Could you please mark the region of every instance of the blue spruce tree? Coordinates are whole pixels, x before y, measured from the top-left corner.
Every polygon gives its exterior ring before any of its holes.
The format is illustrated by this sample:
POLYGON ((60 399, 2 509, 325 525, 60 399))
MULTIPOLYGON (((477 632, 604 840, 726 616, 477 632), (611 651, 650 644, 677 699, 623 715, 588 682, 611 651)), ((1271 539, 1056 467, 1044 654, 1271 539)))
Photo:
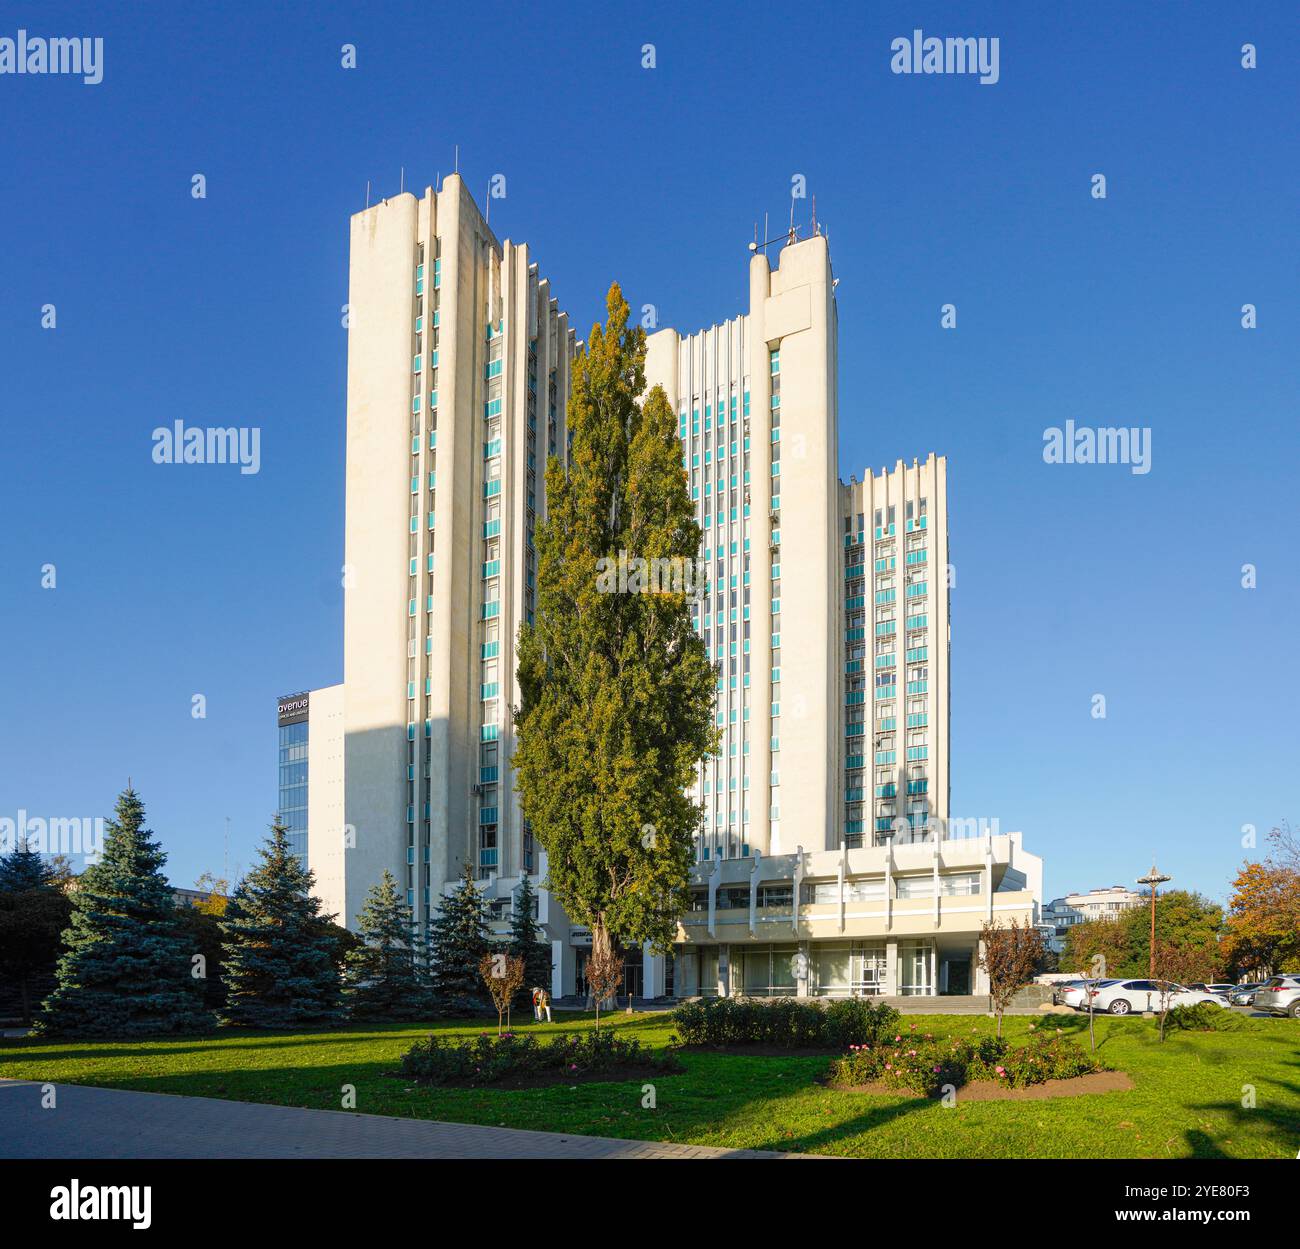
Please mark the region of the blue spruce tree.
POLYGON ((222 918, 224 960, 222 976, 226 987, 226 1005, 220 1016, 225 1024, 255 1028, 278 1029, 331 1024, 340 1014, 340 979, 335 961, 336 939, 311 892, 314 876, 291 850, 286 828, 277 821, 260 851, 261 862, 237 887, 222 918))
POLYGON ((101 859, 82 874, 73 893, 71 921, 63 936, 65 951, 58 963, 56 988, 43 1005, 35 1030, 44 1035, 112 1038, 200 1032, 212 1029, 213 1018, 201 1008, 200 981, 193 976, 192 949, 183 934, 171 889, 161 870, 167 858, 144 823, 144 805, 130 786, 118 798, 115 818, 109 821, 101 859))
POLYGON ((442 1015, 483 1014, 490 1009, 490 1001, 478 970, 480 959, 492 948, 492 936, 484 917, 482 896, 474 881, 470 864, 465 862, 459 885, 453 893, 442 898, 436 915, 429 925, 427 941, 427 960, 435 1010, 442 1015))

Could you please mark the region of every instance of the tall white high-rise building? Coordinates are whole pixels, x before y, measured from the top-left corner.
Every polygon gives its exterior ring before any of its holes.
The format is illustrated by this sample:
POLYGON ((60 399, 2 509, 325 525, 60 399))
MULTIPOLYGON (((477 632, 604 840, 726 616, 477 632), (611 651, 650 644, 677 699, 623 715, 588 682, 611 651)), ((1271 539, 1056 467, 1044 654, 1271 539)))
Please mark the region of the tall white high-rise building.
MULTIPOLYGON (((626 983, 635 994, 933 992, 975 986, 979 921, 999 913, 1036 919, 1042 867, 1013 834, 948 821, 948 641, 946 463, 941 457, 842 485, 837 468, 837 314, 827 239, 816 235, 749 259, 749 312, 686 337, 668 328, 648 336, 646 382, 662 385, 678 418, 685 474, 700 526, 708 586, 695 621, 718 671, 716 712, 723 745, 699 770, 694 793, 703 806, 693 910, 682 918, 673 956, 629 950, 626 983)), ((326 907, 353 927, 368 890, 387 869, 400 881, 420 929, 469 862, 497 926, 505 928, 523 875, 544 882, 545 862, 520 810, 511 772, 517 629, 536 606, 534 530, 545 514, 546 456, 568 457, 565 416, 575 336, 525 245, 497 241, 456 175, 420 197, 404 193, 354 216, 351 237, 347 426, 344 683, 281 700, 281 784, 326 907)), ((590 937, 541 889, 538 917, 552 944, 555 994, 582 992, 590 937)))

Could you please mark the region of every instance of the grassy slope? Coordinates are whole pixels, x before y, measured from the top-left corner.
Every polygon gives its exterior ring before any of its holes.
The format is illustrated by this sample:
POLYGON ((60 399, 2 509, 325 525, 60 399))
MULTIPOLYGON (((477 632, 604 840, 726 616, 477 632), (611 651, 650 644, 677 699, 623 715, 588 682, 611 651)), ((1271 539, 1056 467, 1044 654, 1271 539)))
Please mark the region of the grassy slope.
MULTIPOLYGON (((686 1053, 686 1074, 656 1080, 657 1109, 642 1109, 642 1081, 514 1091, 420 1089, 384 1074, 396 1069, 400 1054, 429 1028, 389 1025, 302 1034, 222 1034, 208 1038, 151 1042, 63 1044, 31 1039, 0 1041, 0 1077, 55 1081, 339 1110, 343 1084, 354 1085, 359 1112, 734 1147, 769 1148, 875 1157, 1168 1157, 1172 1156, 1295 1157, 1300 1145, 1300 1028, 1291 1020, 1250 1020, 1247 1031, 1173 1035, 1161 1046, 1152 1020, 1099 1018, 1099 1057, 1134 1078, 1132 1091, 1043 1101, 962 1103, 951 1109, 916 1099, 830 1092, 813 1083, 827 1059, 686 1053), (1254 1087, 1255 1108, 1242 1107, 1247 1085, 1254 1087)), ((668 1015, 615 1016, 607 1024, 659 1046, 667 1044, 673 1028, 668 1015)), ((985 1017, 907 1017, 922 1032, 988 1031, 994 1025, 985 1017)), ((1087 1043, 1085 1019, 1050 1016, 1048 1022, 1087 1043)), ((591 1017, 564 1014, 542 1033, 590 1027, 591 1017)), ((436 1024, 442 1033, 473 1035, 483 1023, 436 1024)), ((1008 1018, 1004 1032, 1013 1039, 1028 1029, 1031 1019, 1008 1018)))

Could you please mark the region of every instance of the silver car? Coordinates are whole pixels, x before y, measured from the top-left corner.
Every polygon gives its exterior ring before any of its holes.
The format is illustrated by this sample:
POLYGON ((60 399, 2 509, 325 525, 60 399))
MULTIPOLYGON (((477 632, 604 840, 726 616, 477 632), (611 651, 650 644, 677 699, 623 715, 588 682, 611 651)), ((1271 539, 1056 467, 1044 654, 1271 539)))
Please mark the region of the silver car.
POLYGON ((1237 986, 1229 997, 1233 1005, 1242 1006, 1252 1006, 1256 995, 1263 983, 1244 983, 1237 986))
POLYGON ((1300 1019, 1300 978, 1289 976, 1276 976, 1269 979, 1256 993, 1253 1005, 1255 1009, 1279 1016, 1300 1019))

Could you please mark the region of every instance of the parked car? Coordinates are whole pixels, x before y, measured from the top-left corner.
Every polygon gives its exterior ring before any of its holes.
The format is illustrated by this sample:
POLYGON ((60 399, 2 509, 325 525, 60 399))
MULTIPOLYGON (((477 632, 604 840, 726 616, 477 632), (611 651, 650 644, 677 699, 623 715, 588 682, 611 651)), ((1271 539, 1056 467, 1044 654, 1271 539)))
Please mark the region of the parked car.
MULTIPOLYGON (((1111 982, 1100 987, 1093 993, 1093 1009, 1117 1015, 1125 1015, 1133 1011, 1159 1011, 1164 1004, 1158 983, 1144 979, 1131 979, 1111 982)), ((1212 1003, 1224 1009, 1231 1009, 1227 999, 1214 993, 1193 990, 1175 983, 1167 1004, 1171 1007, 1190 1006, 1205 1002, 1212 1003)))
POLYGON ((1300 978, 1289 976, 1276 976, 1269 979, 1256 993, 1253 1005, 1257 1009, 1275 1015, 1300 1019, 1300 978))
MULTIPOLYGON (((1085 996, 1085 982, 1081 980, 1073 980, 1057 986, 1053 996, 1054 1004, 1070 1006, 1079 1009, 1086 1009, 1087 1003, 1085 996)), ((1099 980, 1090 982, 1094 989, 1106 985, 1117 983, 1113 980, 1099 980)))
POLYGON ((1080 978, 1054 982, 1052 986, 1052 1006, 1066 1004, 1065 995, 1068 991, 1081 989, 1083 982, 1080 978))
POLYGON ((1213 993, 1220 996, 1229 996, 1238 987, 1232 984, 1220 983, 1209 984, 1198 982, 1186 986, 1192 990, 1213 993))
POLYGON ((1239 1006, 1252 1006, 1259 990, 1262 986, 1262 982, 1238 984, 1230 997, 1231 1004, 1239 1006))

